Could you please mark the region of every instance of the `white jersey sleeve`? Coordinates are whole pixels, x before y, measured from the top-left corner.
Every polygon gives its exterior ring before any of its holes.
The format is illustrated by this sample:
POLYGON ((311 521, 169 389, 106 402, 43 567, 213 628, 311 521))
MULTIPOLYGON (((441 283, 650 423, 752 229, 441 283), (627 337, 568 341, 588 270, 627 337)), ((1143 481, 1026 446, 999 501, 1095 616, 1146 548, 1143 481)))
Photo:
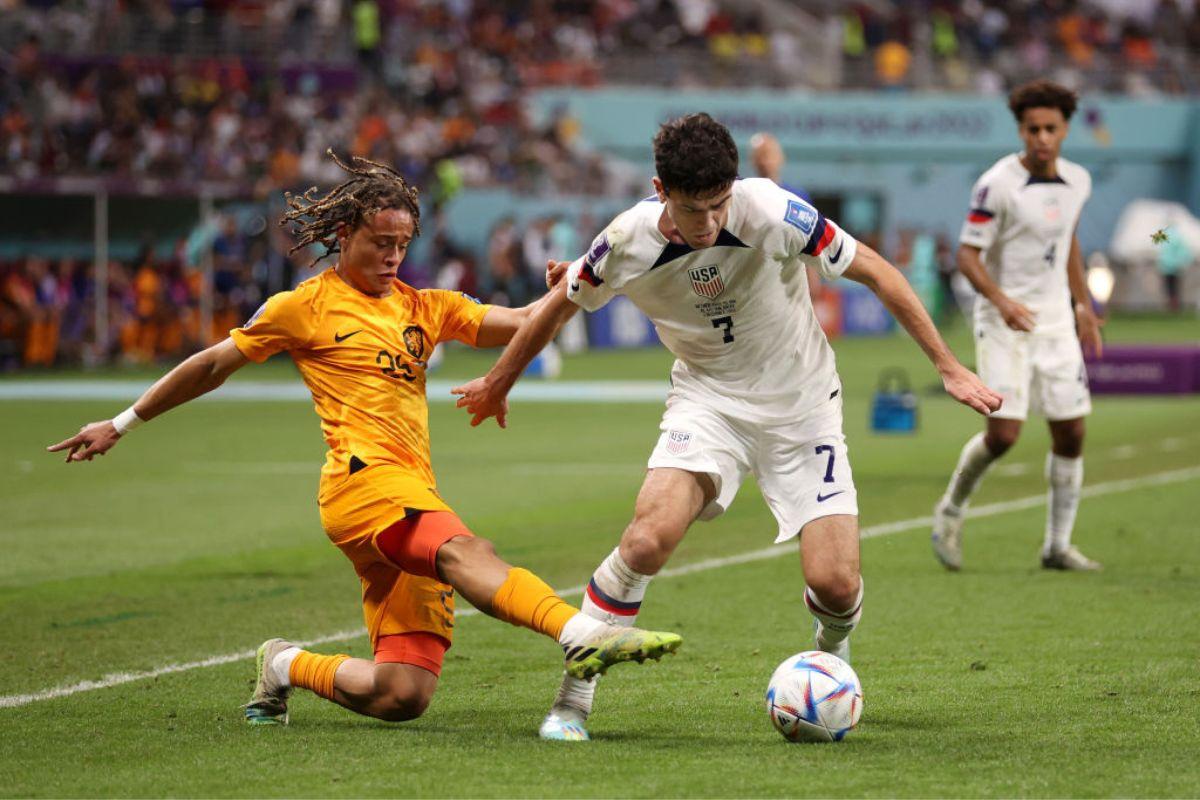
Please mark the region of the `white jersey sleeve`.
POLYGON ((1078 176, 1078 180, 1082 186, 1082 203, 1085 204, 1090 197, 1092 192, 1092 180, 1089 172, 1085 169, 1069 162, 1068 163, 1074 174, 1078 176))
POLYGON ((757 207, 766 218, 770 227, 765 240, 780 250, 776 257, 781 261, 799 259, 816 269, 823 279, 830 280, 839 277, 854 259, 858 242, 810 204, 792 193, 765 179, 749 179, 743 182, 750 188, 757 207))
POLYGON ((977 181, 972 190, 970 208, 959 237, 960 243, 986 250, 994 243, 1003 224, 1004 202, 1008 195, 1007 186, 992 185, 993 171, 989 170, 977 181))
POLYGON ((586 254, 573 262, 568 269, 566 279, 568 283, 568 298, 577 305, 589 312, 597 310, 609 302, 615 294, 611 286, 606 283, 604 279, 606 264, 612 250, 609 238, 609 232, 606 228, 594 241, 586 254))

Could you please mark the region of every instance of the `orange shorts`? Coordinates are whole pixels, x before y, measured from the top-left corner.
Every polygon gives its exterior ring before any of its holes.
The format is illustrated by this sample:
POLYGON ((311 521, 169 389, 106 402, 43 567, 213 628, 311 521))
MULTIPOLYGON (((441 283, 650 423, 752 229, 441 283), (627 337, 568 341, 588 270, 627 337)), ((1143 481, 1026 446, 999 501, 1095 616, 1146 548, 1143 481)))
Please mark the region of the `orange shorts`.
POLYGON ((375 663, 400 663, 418 666, 440 677, 445 652, 449 649, 449 642, 438 635, 425 632, 411 632, 383 636, 378 639, 375 646, 375 663))
POLYGON ((454 597, 452 588, 438 579, 435 556, 443 543, 457 536, 472 534, 426 482, 397 466, 374 465, 322 486, 319 502, 322 521, 328 536, 351 560, 361 581, 364 619, 378 662, 412 663, 438 673, 443 655, 452 642, 454 622, 454 597))

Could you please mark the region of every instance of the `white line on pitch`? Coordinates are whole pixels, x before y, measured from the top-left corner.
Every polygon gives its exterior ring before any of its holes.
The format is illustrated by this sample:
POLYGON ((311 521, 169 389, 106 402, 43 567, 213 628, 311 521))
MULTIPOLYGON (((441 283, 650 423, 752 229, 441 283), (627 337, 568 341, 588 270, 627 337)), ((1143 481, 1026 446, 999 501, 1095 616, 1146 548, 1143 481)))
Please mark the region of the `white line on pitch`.
MULTIPOLYGON (((98 680, 89 680, 27 694, 0 696, 0 708, 11 708, 99 689, 103 689, 166 675, 246 660, 254 657, 255 650, 244 650, 195 661, 168 665, 145 671, 111 673, 98 680)), ((1200 467, 1192 467, 1133 478, 1106 482, 1085 487, 1082 493, 1085 498, 1192 480, 1200 477, 1200 467)), ((708 559, 674 568, 668 568, 659 573, 659 578, 667 578, 774 558, 795 552, 795 544, 781 544, 732 556, 708 559)), ((971 507, 967 511, 967 516, 973 518, 993 516, 1037 507, 1045 504, 1045 493, 1016 499, 971 507)), ((933 518, 924 516, 870 526, 861 530, 861 538, 873 538, 930 526, 933 518)), ((302 648, 360 637, 367 632, 361 627, 336 632, 309 640, 295 642, 302 648)), ((579 585, 557 592, 563 598, 581 596, 585 586, 579 585)), ((465 609, 456 614, 460 617, 479 615, 476 609, 465 609)))

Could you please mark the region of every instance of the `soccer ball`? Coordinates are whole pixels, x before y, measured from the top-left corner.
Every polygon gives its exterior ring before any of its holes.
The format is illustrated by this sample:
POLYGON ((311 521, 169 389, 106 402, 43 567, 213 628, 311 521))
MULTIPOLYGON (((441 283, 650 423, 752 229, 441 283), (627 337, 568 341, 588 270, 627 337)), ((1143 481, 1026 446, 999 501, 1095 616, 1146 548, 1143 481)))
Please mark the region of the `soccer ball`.
POLYGON ((860 681, 850 665, 833 655, 820 651, 805 651, 788 658, 777 667, 770 680, 765 699, 767 711, 774 726, 788 741, 839 741, 856 726, 862 713, 863 697, 860 681))

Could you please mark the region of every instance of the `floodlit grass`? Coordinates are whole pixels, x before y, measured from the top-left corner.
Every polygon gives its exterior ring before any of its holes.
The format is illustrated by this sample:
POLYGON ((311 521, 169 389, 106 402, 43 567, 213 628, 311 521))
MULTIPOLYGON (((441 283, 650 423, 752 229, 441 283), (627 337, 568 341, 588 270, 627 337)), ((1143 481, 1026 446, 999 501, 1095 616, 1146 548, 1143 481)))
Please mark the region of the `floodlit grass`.
MULTIPOLYGON (((773 731, 760 701, 774 664, 812 641, 796 556, 725 567, 652 583, 641 622, 684 634, 684 649, 660 665, 618 667, 600 686, 590 745, 542 743, 535 730, 557 684, 559 651, 551 642, 479 615, 462 619, 433 705, 422 720, 401 724, 377 723, 300 693, 289 728, 248 729, 239 714, 254 678, 249 659, 0 710, 0 796, 1194 796, 1200 793, 1200 650, 1200 549, 1193 512, 1198 480, 1192 479, 1085 498, 1075 539, 1107 568, 1096 575, 1051 574, 1036 568, 1045 509, 1035 507, 969 522, 964 572, 950 575, 935 564, 922 527, 863 542, 867 613, 854 641, 854 664, 864 684, 866 707, 861 728, 840 745, 790 745, 773 731)), ((180 409, 133 434, 103 460, 67 467, 41 447, 117 410, 110 402, 0 402, 7 424, 0 445, 0 631, 0 692, 7 696, 251 649, 267 636, 317 637, 361 625, 357 578, 320 530, 314 495, 323 448, 315 417, 304 403, 208 403, 180 409)), ((471 429, 451 405, 430 407, 440 491, 478 533, 494 539, 502 555, 564 588, 584 582, 624 528, 657 427, 657 405, 527 404, 514 406, 509 430, 471 429)), ((927 390, 935 378, 911 343, 898 339, 838 342, 851 455, 865 526, 927 515, 978 417, 927 390), (865 429, 869 400, 880 367, 907 366, 922 393, 921 430, 912 437, 880 437, 865 429)), ((1088 426, 1087 485, 1196 467, 1200 417, 1195 399, 1098 399, 1088 426)), ((773 539, 775 523, 749 484, 725 518, 694 528, 672 565, 757 550, 773 539)), ((1031 423, 1022 441, 988 478, 979 504, 1043 493, 1044 424, 1031 423)), ((565 378, 662 378, 670 361, 660 351, 568 358, 565 378)), ((1110 325, 1110 339, 1170 339, 1166 326, 1156 319, 1110 325)), ((468 377, 487 367, 491 357, 455 352, 439 377, 468 377)), ((289 378, 289 365, 244 369, 241 379, 289 378)), ((365 636, 320 648, 367 656, 365 636)), ((961 353, 969 345, 961 327, 952 340, 961 353)))

